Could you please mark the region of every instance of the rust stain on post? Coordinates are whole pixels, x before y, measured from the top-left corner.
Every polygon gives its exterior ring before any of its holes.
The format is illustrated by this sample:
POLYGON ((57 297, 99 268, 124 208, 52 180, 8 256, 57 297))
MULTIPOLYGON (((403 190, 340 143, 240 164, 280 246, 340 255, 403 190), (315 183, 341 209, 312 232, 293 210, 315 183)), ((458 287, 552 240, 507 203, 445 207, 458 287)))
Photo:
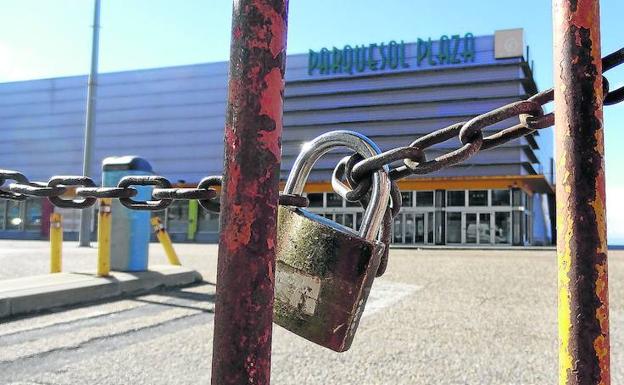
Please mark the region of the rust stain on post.
POLYGON ((557 179, 557 249, 559 265, 559 337, 560 341, 559 362, 559 385, 610 384, 606 221, 605 214, 604 140, 602 112, 602 74, 600 46, 599 0, 554 0, 554 49, 557 179))
POLYGON ((228 94, 228 106, 225 130, 225 154, 224 179, 221 202, 221 226, 218 261, 212 377, 212 384, 269 384, 275 272, 276 225, 281 146, 282 117, 288 4, 287 0, 234 0, 228 94))

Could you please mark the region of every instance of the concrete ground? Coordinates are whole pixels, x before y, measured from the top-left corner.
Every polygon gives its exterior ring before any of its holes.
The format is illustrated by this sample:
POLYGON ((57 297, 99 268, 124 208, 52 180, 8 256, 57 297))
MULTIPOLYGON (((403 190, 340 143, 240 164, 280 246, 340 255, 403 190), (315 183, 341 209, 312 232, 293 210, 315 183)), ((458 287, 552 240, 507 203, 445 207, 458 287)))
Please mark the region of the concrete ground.
MULTIPOLYGON (((350 351, 340 354, 315 346, 279 327, 274 327, 272 384, 485 384, 506 385, 551 384, 557 381, 556 257, 553 251, 413 250, 392 249, 387 274, 375 281, 366 311, 350 351)), ((201 285, 15 320, 0 324, 0 384, 186 384, 209 383, 210 376, 216 249, 214 245, 176 244, 182 262, 199 270, 207 281, 201 285)), ((624 251, 611 251, 609 268, 611 310, 612 384, 624 384, 624 251)), ((0 241, 0 277, 14 277, 24 273, 44 273, 47 269, 47 244, 39 242, 0 241)), ((73 243, 65 247, 65 268, 95 267, 95 250, 76 249, 73 243)), ((166 260, 159 245, 153 244, 150 250, 155 264, 166 260)))

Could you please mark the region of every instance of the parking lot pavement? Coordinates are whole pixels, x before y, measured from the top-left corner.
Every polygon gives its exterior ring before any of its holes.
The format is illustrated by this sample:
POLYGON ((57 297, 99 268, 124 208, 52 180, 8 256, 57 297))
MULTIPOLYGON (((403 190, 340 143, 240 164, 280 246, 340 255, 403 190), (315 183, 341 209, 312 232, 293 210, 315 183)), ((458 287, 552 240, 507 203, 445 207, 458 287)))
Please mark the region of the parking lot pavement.
MULTIPOLYGON (((43 241, 0 240, 0 279, 18 278, 49 273, 50 259, 49 242, 43 241)), ((216 260, 217 246, 209 244, 175 244, 174 247, 183 265, 191 267, 206 273, 207 279, 215 279, 216 260)), ((93 242, 91 248, 78 247, 78 242, 63 242, 62 259, 63 271, 95 271, 97 264, 97 243, 93 242)), ((169 263, 162 246, 158 243, 149 243, 149 265, 165 265, 169 263)))
MULTIPOLYGON (((375 281, 368 306, 350 351, 340 354, 315 346, 279 327, 274 327, 272 384, 475 384, 517 385, 557 383, 556 257, 553 251, 413 250, 392 249, 387 274, 375 281)), ((216 264, 216 247, 203 245, 180 245, 178 252, 186 263, 202 271, 208 282, 192 287, 64 311, 0 324, 0 384, 186 384, 207 383, 210 378, 214 292, 214 272, 209 274, 216 264)), ((624 251, 612 251, 610 255, 610 277, 612 368, 612 384, 624 383, 624 255, 624 251)))

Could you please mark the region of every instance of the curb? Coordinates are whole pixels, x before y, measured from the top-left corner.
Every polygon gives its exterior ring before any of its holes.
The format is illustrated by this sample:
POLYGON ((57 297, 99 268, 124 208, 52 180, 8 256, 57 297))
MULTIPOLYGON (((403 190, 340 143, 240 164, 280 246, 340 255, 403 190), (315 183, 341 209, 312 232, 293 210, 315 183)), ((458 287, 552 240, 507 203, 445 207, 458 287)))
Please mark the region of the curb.
POLYGON ((202 276, 196 271, 185 267, 166 265, 157 265, 144 272, 113 272, 107 277, 99 277, 91 272, 79 272, 48 274, 0 281, 0 319, 49 310, 55 308, 83 304, 105 299, 141 294, 165 287, 179 287, 202 281, 202 276))

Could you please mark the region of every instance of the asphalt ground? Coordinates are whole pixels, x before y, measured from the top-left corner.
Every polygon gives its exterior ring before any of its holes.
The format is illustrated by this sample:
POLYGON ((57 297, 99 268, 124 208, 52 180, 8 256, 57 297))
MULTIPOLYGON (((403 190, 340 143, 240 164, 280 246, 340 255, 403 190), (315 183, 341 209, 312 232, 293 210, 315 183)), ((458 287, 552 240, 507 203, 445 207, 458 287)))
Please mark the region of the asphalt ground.
MULTIPOLYGON (((387 273, 375 281, 369 302, 352 347, 348 352, 339 354, 314 345, 279 327, 274 328, 272 367, 272 384, 490 384, 503 385, 552 384, 557 382, 557 362, 556 257, 552 250, 410 250, 392 249, 387 273)), ((0 323, 0 384, 187 384, 210 383, 216 249, 214 245, 175 244, 182 263, 200 270, 206 281, 201 285, 71 309, 0 323)), ((624 251, 610 251, 609 271, 611 311, 612 384, 624 384, 624 251)), ((47 272, 47 244, 43 242, 0 241, 0 276, 4 278, 47 272)), ((75 244, 68 243, 64 251, 66 269, 95 268, 95 249, 78 249, 75 244)), ((153 263, 165 263, 164 254, 157 243, 149 249, 153 263)))

